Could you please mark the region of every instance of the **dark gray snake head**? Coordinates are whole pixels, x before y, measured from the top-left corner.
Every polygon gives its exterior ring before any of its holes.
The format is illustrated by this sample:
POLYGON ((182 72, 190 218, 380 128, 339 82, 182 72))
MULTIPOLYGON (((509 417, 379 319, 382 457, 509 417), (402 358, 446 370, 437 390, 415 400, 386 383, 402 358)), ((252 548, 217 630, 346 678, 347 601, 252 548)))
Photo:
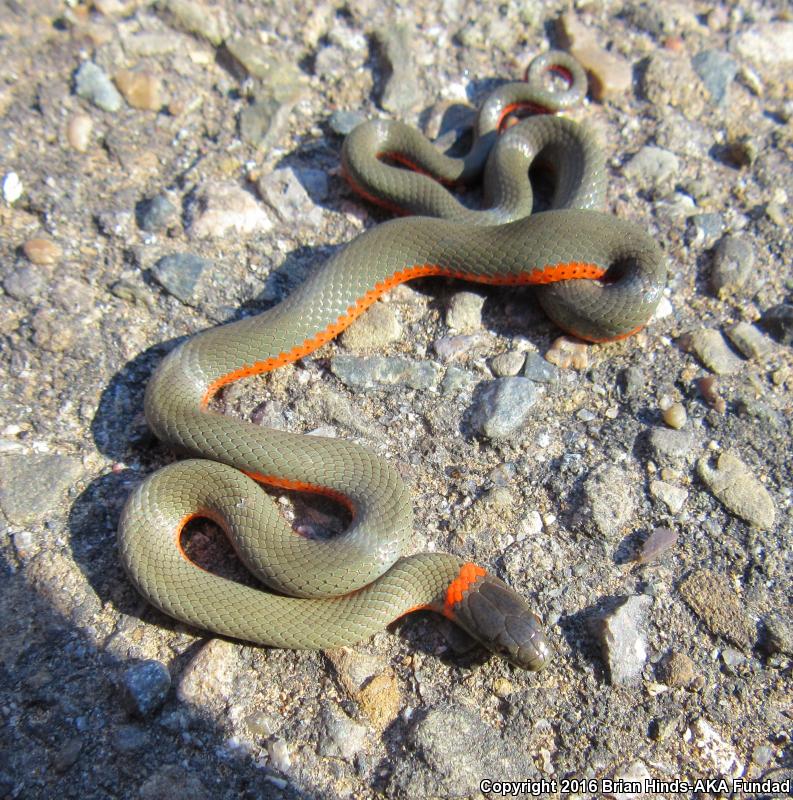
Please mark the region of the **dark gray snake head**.
POLYGON ((542 629, 541 622, 521 596, 503 582, 486 572, 472 582, 459 600, 447 609, 445 613, 491 651, 521 668, 537 672, 542 669, 550 662, 551 651, 542 629))

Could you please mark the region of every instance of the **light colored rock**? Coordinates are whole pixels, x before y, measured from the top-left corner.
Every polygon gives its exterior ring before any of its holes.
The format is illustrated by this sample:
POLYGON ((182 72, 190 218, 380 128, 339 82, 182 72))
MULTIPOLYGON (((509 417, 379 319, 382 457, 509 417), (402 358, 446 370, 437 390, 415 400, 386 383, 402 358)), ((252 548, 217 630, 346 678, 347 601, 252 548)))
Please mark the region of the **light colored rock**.
POLYGON ((72 148, 78 152, 86 152, 91 142, 91 135, 93 128, 93 120, 88 114, 82 113, 76 113, 70 117, 67 127, 67 138, 72 148))
POLYGON ((385 345, 400 338, 402 333, 401 326, 393 308, 381 302, 376 302, 343 332, 341 339, 344 346, 354 352, 364 352, 377 351, 385 345))
POLYGON ((688 492, 684 489, 659 480, 655 480, 650 482, 650 493, 666 505, 673 514, 679 513, 682 509, 688 497, 688 492))
POLYGON ((561 368, 570 368, 580 371, 588 368, 588 345, 568 336, 561 336, 554 340, 544 357, 547 361, 561 368))
POLYGON ((452 329, 460 333, 468 333, 473 332, 481 328, 482 324, 481 314, 484 303, 484 297, 473 292, 462 291, 457 293, 451 297, 446 313, 446 324, 452 329))
POLYGON ((681 337, 679 341, 681 348, 687 352, 693 352, 703 365, 718 375, 730 374, 739 370, 744 362, 729 349, 723 336, 719 331, 707 328, 700 328, 681 337))
POLYGON ((735 51, 741 56, 760 65, 771 66, 789 65, 793 63, 793 22, 780 20, 759 25, 734 37, 733 44, 735 51))
POLYGON ((632 85, 632 64, 622 57, 601 47, 596 38, 595 33, 580 22, 574 12, 568 11, 560 17, 557 27, 563 45, 581 64, 590 75, 592 95, 596 99, 602 101, 610 98, 629 95, 632 85))
POLYGON ((266 232, 272 229, 273 223, 265 210, 250 193, 232 183, 209 183, 200 188, 190 206, 191 223, 189 229, 190 235, 196 238, 221 238, 230 233, 247 235, 266 232))
POLYGON ((42 237, 33 237, 25 242, 23 246, 23 252, 30 262, 37 265, 53 265, 58 263, 62 257, 62 249, 58 243, 48 238, 42 237))
POLYGON ((754 527, 767 530, 773 526, 775 518, 775 504, 767 490, 754 476, 749 467, 745 464, 733 453, 728 451, 720 454, 715 470, 710 464, 707 458, 700 459, 697 464, 698 474, 716 497, 733 513, 748 522, 754 527))
POLYGON ((159 77, 148 72, 138 72, 124 69, 115 74, 115 82, 127 102, 131 107, 142 110, 158 110, 164 105, 162 82, 159 77))

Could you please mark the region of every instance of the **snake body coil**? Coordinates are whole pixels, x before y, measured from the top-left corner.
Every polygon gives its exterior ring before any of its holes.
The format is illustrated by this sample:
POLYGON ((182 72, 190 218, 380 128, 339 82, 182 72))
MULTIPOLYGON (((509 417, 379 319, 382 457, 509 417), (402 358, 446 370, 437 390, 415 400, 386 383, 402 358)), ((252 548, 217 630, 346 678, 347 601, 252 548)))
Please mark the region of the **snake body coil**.
POLYGON ((584 79, 579 66, 564 54, 549 54, 531 64, 528 83, 506 85, 487 100, 479 116, 473 149, 463 160, 442 156, 418 133, 398 123, 377 122, 362 124, 346 140, 342 161, 349 181, 364 195, 409 212, 430 215, 392 220, 362 234, 326 263, 283 302, 260 315, 201 332, 174 350, 161 364, 147 387, 145 407, 148 424, 160 438, 202 458, 167 466, 143 482, 129 498, 118 531, 121 558, 133 583, 159 609, 192 625, 261 644, 293 648, 325 648, 358 643, 409 611, 426 607, 454 619, 493 651, 524 668, 539 669, 549 660, 549 650, 537 618, 518 594, 480 567, 440 553, 398 557, 413 524, 409 493, 390 464, 352 443, 261 428, 208 411, 207 404, 224 384, 298 360, 334 337, 389 288, 417 276, 444 275, 493 284, 536 284, 542 306, 559 326, 593 341, 625 337, 646 322, 658 301, 665 276, 661 255, 653 240, 635 226, 600 212, 605 188, 603 158, 589 135, 571 121, 548 116, 528 118, 497 138, 505 114, 526 103, 555 109, 580 99, 584 79), (296 536, 257 483, 329 494, 351 509, 354 521, 344 534, 327 543, 296 536), (186 522, 197 516, 210 517, 224 528, 243 562, 279 596, 204 572, 183 555, 179 538, 186 522), (533 215, 528 168, 537 157, 554 166, 553 210, 533 215), (424 171, 445 182, 468 181, 486 164, 483 211, 469 211, 424 171), (539 79, 551 68, 570 76, 571 90, 560 96, 539 88, 539 79), (391 160, 414 167, 410 172, 384 162, 391 160))

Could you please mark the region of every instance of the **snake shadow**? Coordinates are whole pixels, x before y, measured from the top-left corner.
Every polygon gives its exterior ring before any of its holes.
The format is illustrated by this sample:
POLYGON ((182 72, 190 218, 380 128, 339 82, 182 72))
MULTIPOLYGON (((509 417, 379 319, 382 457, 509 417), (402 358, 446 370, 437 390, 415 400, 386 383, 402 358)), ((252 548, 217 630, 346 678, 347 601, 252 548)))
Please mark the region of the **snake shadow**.
MULTIPOLYGON (((171 687, 162 705, 147 718, 139 718, 124 710, 123 673, 139 661, 114 654, 107 641, 98 644, 96 635, 62 615, 28 576, 0 554, 0 611, 4 620, 4 645, 0 667, 0 691, 8 708, 8 723, 0 727, 0 797, 50 798, 57 797, 91 800, 108 797, 150 796, 155 785, 198 779, 210 796, 225 800, 248 797, 294 800, 331 800, 329 795, 308 783, 301 775, 302 786, 240 751, 227 749, 229 731, 191 703, 179 698, 171 687)), ((196 650, 190 649, 165 665, 174 682, 196 650)), ((88 596, 85 603, 93 609, 96 601, 88 596)))

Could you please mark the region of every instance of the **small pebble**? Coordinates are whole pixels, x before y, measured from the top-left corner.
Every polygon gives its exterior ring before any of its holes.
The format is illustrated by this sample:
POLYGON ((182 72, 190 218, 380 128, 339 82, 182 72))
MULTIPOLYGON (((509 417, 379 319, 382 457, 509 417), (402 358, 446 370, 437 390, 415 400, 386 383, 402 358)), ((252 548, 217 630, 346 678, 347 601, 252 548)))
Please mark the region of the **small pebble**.
POLYGON ((654 146, 645 146, 632 157, 623 170, 626 177, 630 179, 638 188, 660 190, 672 186, 680 170, 680 162, 675 154, 662 148, 654 146))
POLYGON ((729 777, 736 777, 743 774, 744 767, 742 758, 737 754, 733 746, 721 736, 706 719, 700 717, 691 724, 689 729, 692 741, 699 753, 699 758, 705 761, 710 771, 716 774, 729 777))
POLYGON ((484 303, 484 296, 471 292, 464 291, 457 293, 451 297, 446 313, 446 324, 452 329, 460 333, 468 333, 478 330, 483 326, 481 316, 484 303))
POLYGON ((750 242, 745 238, 732 235, 727 235, 720 239, 714 251, 711 278, 711 286, 715 294, 721 299, 737 294, 746 284, 751 274, 755 260, 754 250, 750 242))
POLYGON ((383 730, 395 720, 403 704, 397 678, 392 673, 380 673, 367 680, 355 694, 360 709, 370 722, 379 730, 383 730))
POLYGON ((740 56, 754 62, 759 65, 774 66, 781 66, 793 64, 793 22, 781 19, 771 22, 759 23, 733 37, 732 44, 736 53, 740 56))
POLYGON ((704 376, 697 380, 697 388, 705 402, 719 414, 724 414, 727 408, 726 401, 721 395, 719 391, 719 383, 715 376, 704 376))
POLYGON ((519 540, 526 537, 534 537, 540 534, 543 528, 543 520, 538 510, 534 509, 527 513, 526 517, 519 523, 519 531, 517 537, 519 540))
POLYGON ((218 47, 230 36, 230 25, 224 8, 217 6, 209 6, 205 3, 194 0, 164 0, 163 5, 170 13, 186 30, 203 37, 213 45, 218 47))
POLYGON ((683 653, 672 651, 667 654, 659 663, 657 669, 658 679, 668 686, 675 688, 686 687, 692 682, 695 676, 695 665, 691 658, 683 653))
POLYGON ((550 349, 546 352, 545 357, 547 361, 561 368, 570 368, 580 371, 585 369, 589 366, 588 355, 588 346, 578 340, 565 336, 560 336, 551 345, 550 349))
POLYGON ((291 167, 283 167, 261 175, 258 184, 258 188, 261 196, 276 212, 281 219, 293 225, 305 225, 316 229, 321 225, 323 216, 322 209, 315 204, 304 187, 298 172, 291 167))
POLYGON ((623 396, 627 399, 637 397, 641 394, 646 384, 646 377, 641 367, 636 366, 632 366, 625 369, 620 373, 619 380, 619 388, 623 396))
POLYGON ((707 50, 697 53, 691 60, 693 66, 709 93, 713 103, 717 105, 724 105, 727 101, 729 85, 737 73, 738 65, 734 58, 726 52, 719 50, 707 50))
POLYGON ((366 116, 363 112, 355 110, 336 110, 330 117, 328 123, 332 131, 339 135, 345 136, 366 120, 366 116))
POLYGON ((86 152, 90 146, 93 127, 93 119, 87 114, 79 112, 70 117, 67 127, 67 138, 72 148, 79 152, 86 152))
POLYGON ((637 557, 636 561, 640 564, 648 563, 657 559, 666 552, 675 546, 678 539, 678 535, 676 531, 667 527, 656 527, 642 545, 637 557))
POLYGON ((679 430, 657 427, 652 430, 650 436, 650 442, 655 459, 661 463, 674 463, 690 458, 694 444, 694 437, 689 428, 679 430))
POLYGON ((715 213, 703 213, 689 216, 688 223, 687 240, 692 247, 711 247, 723 233, 725 226, 724 218, 721 214, 715 213))
POLYGON ((523 377, 499 378, 486 383, 473 402, 471 419, 473 427, 488 439, 502 439, 508 437, 522 428, 530 413, 532 406, 538 401, 541 391, 536 384, 523 377))
POLYGON ((525 357, 525 363, 523 369, 523 376, 538 383, 552 383, 558 380, 560 375, 558 367, 548 361, 536 352, 529 352, 525 357))
POLYGON ((157 195, 151 198, 143 200, 136 205, 135 212, 137 224, 143 230, 147 232, 154 232, 166 229, 176 216, 178 210, 165 195, 157 195))
POLYGON ((291 759, 286 741, 279 737, 269 740, 267 746, 267 750, 269 758, 269 762, 272 767, 282 773, 287 773, 291 765, 291 759))
POLYGON ((413 57, 414 47, 411 28, 404 24, 396 24, 378 29, 375 34, 382 55, 388 66, 390 73, 385 82, 380 102, 381 108, 403 117, 420 104, 422 99, 413 57))
POLYGON ((752 526, 762 530, 767 530, 774 526, 775 514, 775 504, 770 494, 753 474, 749 467, 745 464, 733 453, 726 451, 719 456, 716 467, 712 467, 708 459, 703 457, 696 463, 699 476, 717 498, 734 514, 748 522, 752 526))
POLYGON ((206 269, 212 266, 212 262, 191 253, 177 253, 162 257, 157 261, 152 270, 152 276, 167 292, 183 302, 189 304, 197 300, 195 291, 201 276, 206 269))
POLYGON ((680 402, 673 403, 662 411, 662 417, 665 423, 670 427, 676 429, 680 429, 684 427, 687 421, 687 413, 685 408, 680 402))
POLYGON ((346 329, 341 336, 342 345, 355 352, 366 352, 378 350, 387 344, 396 341, 401 338, 402 328, 392 307, 381 302, 376 302, 346 329))
POLYGON ((631 63, 612 50, 606 50, 599 44, 593 31, 585 26, 574 12, 568 11, 561 15, 557 24, 557 29, 562 45, 575 57, 588 73, 591 81, 592 96, 600 102, 613 97, 622 97, 631 94, 633 74, 631 63))
POLYGON ((5 175, 2 185, 3 195, 5 200, 9 205, 13 205, 22 195, 24 190, 22 182, 16 172, 10 172, 5 175))
POLYGON ((75 82, 76 92, 78 96, 88 100, 101 109, 113 113, 120 109, 123 101, 121 96, 105 72, 94 63, 87 61, 80 66, 75 75, 75 82))
POLYGON ((496 696, 503 699, 509 696, 514 690, 514 685, 507 678, 499 677, 494 682, 493 687, 493 691, 496 696))
POLYGON ((516 376, 524 365, 526 357, 524 353, 512 350, 498 355, 491 359, 490 366, 493 373, 496 377, 511 377, 516 376))
POLYGON ((615 538, 633 516, 635 507, 632 490, 632 482, 628 473, 613 464, 605 463, 592 470, 584 482, 584 495, 589 511, 589 519, 599 534, 607 540, 615 538))
POLYGON ((62 249, 57 243, 47 238, 41 237, 35 237, 26 241, 23 246, 23 252, 30 262, 37 265, 53 265, 58 263, 62 256, 62 249))
POLYGON ((445 396, 473 390, 475 386, 479 381, 480 377, 473 373, 463 369, 451 365, 447 370, 442 381, 440 389, 441 393, 445 396))
POLYGON ((721 657, 723 662, 730 672, 735 672, 733 671, 746 661, 746 657, 736 649, 730 647, 726 647, 721 652, 721 657))
POLYGON ((763 619, 763 637, 761 642, 763 651, 769 655, 782 654, 793 656, 793 621, 783 613, 773 613, 763 619))
POLYGON ((672 514, 678 514, 682 509, 688 497, 688 492, 684 489, 659 480, 654 480, 650 482, 650 494, 665 504, 672 514))
POLYGON ((459 334, 454 336, 442 337, 433 342, 433 348, 440 359, 445 362, 451 361, 461 357, 474 349, 483 345, 487 342, 487 338, 480 332, 468 334, 459 334))
POLYGON ((115 82, 129 105, 134 108, 141 110, 151 110, 158 111, 164 103, 161 78, 147 72, 136 72, 129 70, 121 70, 115 76, 115 82))
POLYGON ((242 35, 229 39, 224 43, 229 52, 248 75, 266 84, 278 84, 282 90, 288 87, 292 87, 302 82, 303 78, 302 74, 296 63, 291 63, 272 56, 272 52, 269 48, 264 46, 257 36, 246 36, 242 35))
POLYGON ((140 717, 148 717, 161 706, 165 700, 171 685, 170 673, 165 665, 155 660, 147 660, 139 663, 125 670, 122 676, 121 689, 122 702, 128 711, 140 717))
POLYGON ((47 280, 42 270, 35 269, 29 265, 23 264, 9 272, 2 281, 3 288, 8 295, 20 301, 33 299, 44 291, 47 286, 47 280))
POLYGON ((793 346, 793 303, 782 303, 766 310, 761 317, 760 324, 775 340, 781 344, 788 346, 793 346))
POLYGON ((614 611, 603 618, 598 628, 598 632, 603 652, 609 670, 610 684, 615 685, 632 685, 639 681, 648 655, 646 638, 643 632, 646 614, 653 601, 646 595, 630 596, 614 611))
POLYGON ((679 588, 681 596, 714 635, 723 637, 742 647, 747 647, 753 639, 753 627, 736 595, 728 586, 726 576, 704 569, 699 569, 691 573, 681 584, 679 588))
POLYGON ((680 346, 684 351, 694 353, 704 366, 719 375, 734 373, 741 368, 744 362, 731 351, 721 333, 717 330, 706 328, 702 328, 683 335, 678 341, 680 346))
POLYGON ((376 355, 359 357, 340 354, 332 358, 330 364, 331 372, 348 387, 359 389, 382 389, 390 387, 398 389, 408 388, 429 390, 436 388, 441 378, 442 368, 432 361, 417 361, 401 357, 389 357, 376 355))
POLYGON ((358 753, 364 749, 367 732, 366 728, 353 720, 338 707, 329 705, 325 707, 323 716, 324 729, 320 738, 317 752, 320 756, 338 758, 347 761, 352 761, 358 753))
POLYGON ((726 334, 730 340, 745 357, 753 359, 761 359, 771 354, 774 349, 773 342, 767 337, 755 326, 742 321, 726 329, 726 334))
POLYGON ((767 745, 756 745, 752 751, 752 762, 763 768, 767 767, 772 761, 774 754, 774 750, 767 745))
POLYGON ((211 182, 204 185, 197 190, 190 205, 190 236, 197 238, 222 238, 229 234, 250 235, 256 233, 265 233, 272 229, 273 223, 268 214, 249 192, 232 183, 220 182, 211 182))

